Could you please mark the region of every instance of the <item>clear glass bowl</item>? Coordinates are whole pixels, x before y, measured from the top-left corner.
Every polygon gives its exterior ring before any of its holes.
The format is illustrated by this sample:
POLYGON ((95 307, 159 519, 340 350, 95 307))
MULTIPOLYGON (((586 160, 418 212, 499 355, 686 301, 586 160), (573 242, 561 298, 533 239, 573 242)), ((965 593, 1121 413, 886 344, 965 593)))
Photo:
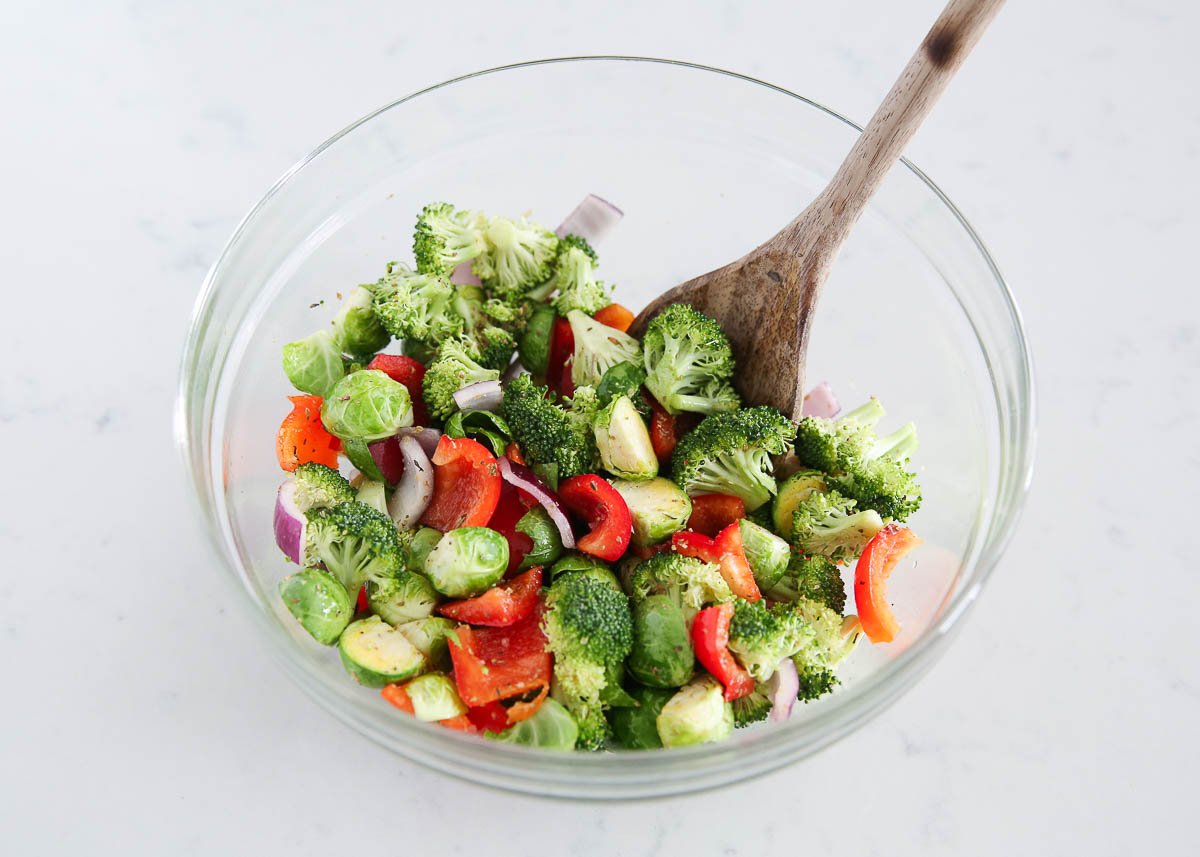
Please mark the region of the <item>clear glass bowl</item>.
POLYGON ((376 279, 389 259, 409 259, 414 216, 426 202, 444 199, 498 213, 530 210, 552 225, 590 191, 616 202, 627 216, 600 248, 603 275, 632 308, 669 286, 735 258, 769 236, 805 206, 830 177, 861 129, 826 108, 769 84, 715 69, 658 60, 607 57, 554 60, 495 69, 444 83, 395 102, 340 132, 285 175, 240 224, 202 286, 184 356, 176 425, 186 464, 221 563, 241 586, 266 646, 294 679, 322 705, 367 736, 411 761, 463 778, 516 791, 571 798, 624 798, 689 792, 745 779, 805 758, 878 714, 929 669, 999 559, 1014 526, 1032 470, 1034 407, 1029 354, 1014 301, 980 239, 941 191, 911 163, 894 169, 841 254, 822 298, 810 348, 810 381, 828 380, 846 404, 877 394, 891 411, 888 426, 914 419, 920 428, 924 507, 910 522, 927 541, 892 577, 891 596, 904 632, 889 646, 861 646, 845 667, 842 687, 821 702, 802 706, 786 724, 741 730, 727 743, 670 751, 566 755, 502 745, 415 722, 348 678, 334 653, 308 639, 282 607, 275 584, 289 569, 273 542, 271 519, 278 472, 273 440, 290 391, 280 366, 280 346, 329 322, 340 290, 376 279))

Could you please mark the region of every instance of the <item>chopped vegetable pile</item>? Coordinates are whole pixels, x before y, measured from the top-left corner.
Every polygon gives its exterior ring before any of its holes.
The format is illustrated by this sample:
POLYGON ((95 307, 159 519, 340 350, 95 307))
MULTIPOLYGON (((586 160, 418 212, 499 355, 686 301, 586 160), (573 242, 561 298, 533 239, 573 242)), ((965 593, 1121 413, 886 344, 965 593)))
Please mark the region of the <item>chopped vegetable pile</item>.
POLYGON ((283 372, 298 391, 276 437, 279 464, 290 475, 278 491, 274 522, 277 545, 298 569, 278 584, 282 603, 314 641, 335 647, 348 674, 408 716, 508 743, 560 750, 669 748, 724 740, 740 727, 789 717, 796 702, 816 700, 838 685, 837 668, 863 634, 876 644, 895 640, 899 625, 887 599, 886 578, 920 539, 902 523, 920 507, 920 490, 908 460, 918 444, 912 423, 884 435, 877 429, 885 413, 876 398, 843 415, 827 384, 810 392, 799 424, 771 408, 745 406, 737 393, 737 371, 772 371, 739 365, 720 324, 687 305, 670 306, 650 323, 641 341, 627 334, 635 315, 612 298, 593 245, 621 219, 620 210, 590 195, 556 232, 531 221, 430 204, 417 217, 412 267, 392 261, 377 281, 349 290, 331 326, 283 347, 283 372), (854 614, 848 615, 843 570, 853 566, 854 614))

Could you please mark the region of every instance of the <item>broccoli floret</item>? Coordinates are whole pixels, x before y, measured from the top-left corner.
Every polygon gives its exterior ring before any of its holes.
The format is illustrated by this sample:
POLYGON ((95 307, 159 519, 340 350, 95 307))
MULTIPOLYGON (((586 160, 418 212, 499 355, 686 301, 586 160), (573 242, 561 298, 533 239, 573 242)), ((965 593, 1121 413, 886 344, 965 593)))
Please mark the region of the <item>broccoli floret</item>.
POLYGON ((488 289, 506 297, 518 297, 548 279, 551 274, 559 241, 553 232, 538 224, 529 222, 523 217, 517 220, 497 217, 490 220, 484 232, 484 249, 475 259, 473 269, 488 289))
POLYGON ((641 599, 653 594, 666 594, 680 607, 689 623, 697 612, 707 605, 734 601, 733 594, 721 573, 718 565, 690 557, 685 557, 672 551, 665 551, 654 554, 635 568, 630 576, 628 589, 632 599, 641 599))
POLYGON ((580 726, 580 746, 596 750, 607 735, 607 726, 604 722, 601 695, 612 675, 628 655, 632 647, 632 620, 628 601, 622 592, 605 582, 587 574, 567 574, 559 577, 551 586, 546 600, 547 610, 543 623, 548 649, 554 656, 553 678, 557 697, 571 712, 580 726))
POLYGON ((485 248, 483 231, 486 226, 486 219, 478 212, 455 210, 452 205, 443 202, 426 205, 418 217, 414 235, 414 252, 418 272, 430 274, 448 275, 460 263, 476 258, 485 248))
POLYGON ((501 415, 506 421, 529 464, 556 465, 558 477, 563 479, 590 471, 593 453, 589 440, 590 432, 581 431, 581 421, 572 417, 567 411, 547 400, 545 387, 536 386, 529 375, 520 375, 504 387, 501 415))
POLYGON ((790 604, 780 604, 768 609, 764 601, 750 602, 740 599, 735 602, 728 646, 745 669, 758 681, 766 681, 773 675, 780 661, 793 655, 803 647, 811 631, 790 604))
POLYGON ((794 437, 795 425, 774 408, 760 406, 707 417, 678 443, 672 457, 672 479, 690 495, 709 493, 733 494, 742 498, 748 511, 758 509, 776 492, 776 483, 772 475, 772 455, 782 454, 794 437))
POLYGON ((388 516, 369 506, 351 500, 329 507, 313 509, 307 513, 305 557, 309 566, 319 562, 341 582, 353 599, 367 580, 382 582, 397 576, 403 568, 403 550, 394 524, 388 516))
POLYGON ((788 568, 784 575, 765 595, 768 599, 778 602, 794 602, 804 598, 826 605, 840 614, 844 611, 846 600, 845 586, 839 568, 832 560, 820 555, 810 556, 794 551, 789 560, 788 568))
POLYGON ((527 312, 520 305, 510 305, 494 299, 486 299, 483 289, 473 285, 463 285, 456 287, 452 303, 454 311, 462 320, 461 329, 465 337, 471 340, 479 354, 479 363, 487 368, 502 370, 508 366, 517 347, 517 342, 514 331, 519 331, 527 312))
POLYGON ((799 504, 794 512, 792 540, 807 556, 820 555, 839 563, 849 562, 857 558, 870 540, 883 528, 884 522, 878 513, 871 509, 856 511, 857 502, 832 489, 828 493, 815 492, 799 504))
POLYGON ((749 695, 737 699, 732 702, 735 727, 740 728, 765 720, 768 716, 773 706, 772 700, 766 686, 760 681, 749 695))
POLYGON ((852 625, 850 633, 846 633, 846 622, 841 615, 823 604, 806 599, 802 599, 789 607, 805 625, 809 632, 804 639, 804 644, 792 657, 800 679, 798 698, 807 702, 816 699, 832 690, 839 683, 834 669, 853 649, 859 637, 856 626, 852 625))
POLYGON ((560 241, 554 273, 547 284, 551 293, 556 289, 559 293, 554 303, 559 315, 565 316, 573 309, 589 315, 594 315, 597 311, 611 303, 610 291, 605 284, 594 276, 598 257, 585 239, 569 234, 560 241))
POLYGON ((677 414, 685 411, 707 414, 736 410, 741 402, 730 382, 734 371, 734 361, 729 340, 717 322, 684 303, 668 307, 650 322, 643 340, 644 362, 647 373, 646 386, 668 413, 677 414))
POLYGON ((627 361, 638 363, 641 359, 641 348, 637 340, 626 333, 598 322, 578 310, 572 310, 567 315, 574 339, 574 348, 572 368, 572 381, 577 386, 587 385, 594 386, 599 384, 607 370, 616 364, 627 361))
POLYGON ((464 386, 475 382, 500 379, 499 371, 480 365, 480 355, 473 342, 463 337, 456 337, 442 343, 434 360, 428 368, 423 380, 423 394, 430 413, 437 418, 445 420, 457 410, 452 394, 464 386))
POLYGON ((349 482, 336 470, 325 465, 310 462, 299 465, 294 472, 295 490, 294 498, 298 508, 305 512, 315 508, 328 507, 354 500, 357 495, 349 482))
POLYGON ((372 294, 372 304, 374 312, 388 333, 398 338, 433 343, 437 343, 462 331, 464 322, 452 305, 454 289, 442 275, 417 273, 403 265, 393 263, 385 276, 375 283, 366 287, 372 294))
POLYGON ((903 521, 920 507, 921 500, 920 487, 914 474, 907 470, 908 459, 917 446, 916 427, 911 423, 884 437, 878 437, 874 428, 885 413, 878 399, 872 398, 868 402, 835 421, 805 416, 800 422, 795 443, 796 456, 802 463, 831 475, 831 484, 845 496, 856 500, 860 509, 875 509, 882 517, 903 521))
POLYGON ((502 370, 508 367, 517 348, 517 342, 511 333, 502 328, 491 325, 487 325, 476 332, 472 337, 480 354, 479 363, 488 369, 502 370))

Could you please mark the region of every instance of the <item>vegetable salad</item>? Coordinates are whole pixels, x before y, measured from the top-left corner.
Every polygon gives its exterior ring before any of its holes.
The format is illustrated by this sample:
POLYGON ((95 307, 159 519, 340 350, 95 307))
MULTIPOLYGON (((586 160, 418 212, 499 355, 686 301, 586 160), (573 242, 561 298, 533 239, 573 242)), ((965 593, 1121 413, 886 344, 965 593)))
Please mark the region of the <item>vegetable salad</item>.
POLYGON ((920 490, 908 462, 918 443, 913 424, 882 434, 883 408, 875 398, 844 414, 826 384, 811 391, 798 424, 772 408, 747 406, 737 393, 737 371, 770 371, 770 367, 739 367, 721 325, 687 305, 670 306, 651 321, 640 341, 628 333, 635 315, 612 299, 611 286, 599 277, 596 247, 622 214, 592 195, 555 231, 522 217, 495 217, 441 203, 429 205, 417 217, 412 266, 392 261, 376 281, 350 290, 331 325, 283 347, 283 370, 297 392, 276 436, 279 464, 290 475, 277 491, 275 541, 297 569, 278 584, 281 601, 314 641, 335 648, 349 676, 410 717, 504 742, 560 750, 669 748, 725 740, 739 727, 789 717, 796 703, 816 700, 838 685, 837 668, 862 637, 885 644, 899 631, 885 593, 888 574, 920 539, 902 523, 920 507, 920 490), (852 573, 853 613, 848 613, 843 569, 852 573))

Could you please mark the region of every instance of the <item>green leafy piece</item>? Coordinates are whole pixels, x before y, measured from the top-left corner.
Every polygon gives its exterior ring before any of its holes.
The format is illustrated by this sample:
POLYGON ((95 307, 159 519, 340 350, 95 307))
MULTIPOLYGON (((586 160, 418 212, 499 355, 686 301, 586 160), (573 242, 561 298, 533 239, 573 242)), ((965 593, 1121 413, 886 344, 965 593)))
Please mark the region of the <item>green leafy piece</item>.
POLYGON ((597 570, 607 571, 608 567, 603 561, 581 553, 569 552, 550 567, 548 579, 552 581, 556 579, 561 575, 576 571, 591 572, 597 570))
POLYGON ((529 537, 533 545, 522 560, 520 568, 525 569, 535 566, 548 566, 558 560, 563 551, 561 536, 558 529, 544 508, 537 506, 530 509, 517 523, 515 528, 529 537))
POLYGON ((622 748, 633 750, 656 749, 663 747, 658 733, 657 718, 665 704, 674 696, 674 690, 639 686, 634 686, 628 691, 637 705, 612 709, 607 715, 613 738, 622 748))
POLYGON ((321 410, 321 418, 326 430, 342 439, 351 438, 370 442, 394 436, 400 428, 412 425, 413 415, 410 397, 407 388, 379 370, 362 370, 346 376, 336 383, 325 398, 321 410))
POLYGON ((388 514, 386 488, 383 482, 367 479, 358 486, 356 497, 357 501, 373 508, 384 514, 388 514))
POLYGON ((547 699, 532 716, 517 723, 499 734, 485 733, 489 737, 502 743, 556 750, 574 750, 579 734, 579 729, 574 718, 564 706, 552 699, 547 699))
POLYGON ((505 420, 500 415, 487 411, 456 411, 445 423, 444 433, 451 438, 471 438, 479 441, 489 448, 498 457, 503 455, 508 444, 513 437, 505 420))
POLYGON ((333 645, 354 616, 354 604, 342 584, 326 571, 315 569, 304 569, 285 578, 279 583, 279 593, 286 607, 306 631, 318 642, 324 645, 333 645))
POLYGON ((338 314, 332 323, 333 339, 342 352, 365 358, 374 354, 388 345, 391 337, 376 315, 373 308, 373 294, 368 288, 360 286, 353 288, 346 297, 338 314))
POLYGON ((747 510, 753 511, 767 502, 776 490, 771 456, 784 453, 795 434, 795 424, 773 408, 761 406, 707 416, 695 429, 680 440, 672 456, 672 479, 690 495, 706 493, 723 493, 742 497, 747 510))
POLYGON ((321 330, 304 339, 283 345, 283 367, 288 380, 297 390, 314 395, 323 396, 345 375, 342 355, 329 332, 321 330))
POLYGON ((601 407, 607 406, 615 397, 624 395, 630 398, 643 416, 648 416, 649 408, 640 391, 646 378, 646 372, 638 362, 622 361, 607 369, 596 388, 596 392, 601 407))
POLYGON ((710 414, 737 410, 741 401, 730 383, 734 372, 734 361, 729 340, 717 322, 688 305, 676 304, 666 308, 649 323, 643 342, 646 375, 645 385, 668 413, 692 412, 710 414))
POLYGON ((356 438, 349 437, 342 439, 342 450, 352 465, 369 480, 383 483, 384 479, 382 472, 370 451, 368 441, 356 438))
POLYGON ((443 534, 435 528, 424 526, 413 532, 405 547, 405 563, 407 570, 423 574, 426 558, 441 539, 443 534))
POLYGON ((426 658, 433 668, 444 672, 453 669, 448 647, 448 637, 455 629, 456 623, 444 617, 426 616, 395 625, 426 658))

